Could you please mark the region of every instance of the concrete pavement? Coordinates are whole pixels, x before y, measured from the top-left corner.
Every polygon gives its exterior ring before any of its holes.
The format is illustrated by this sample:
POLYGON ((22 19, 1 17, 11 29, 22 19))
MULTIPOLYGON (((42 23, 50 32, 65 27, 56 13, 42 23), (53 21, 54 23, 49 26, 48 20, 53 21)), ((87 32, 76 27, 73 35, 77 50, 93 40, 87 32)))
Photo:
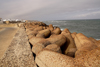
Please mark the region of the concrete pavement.
POLYGON ((0 59, 2 57, 10 44, 13 38, 13 37, 17 31, 19 29, 16 27, 5 27, 4 29, 0 31, 0 59))

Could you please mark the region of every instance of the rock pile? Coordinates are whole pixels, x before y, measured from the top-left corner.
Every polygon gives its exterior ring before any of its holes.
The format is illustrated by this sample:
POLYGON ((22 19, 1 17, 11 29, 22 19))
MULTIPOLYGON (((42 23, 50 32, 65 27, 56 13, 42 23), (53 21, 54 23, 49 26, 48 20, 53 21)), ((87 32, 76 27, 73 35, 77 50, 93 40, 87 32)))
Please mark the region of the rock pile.
POLYGON ((62 31, 61 31, 59 27, 53 27, 53 25, 52 24, 48 25, 45 24, 41 22, 31 22, 33 23, 27 22, 29 23, 25 23, 24 26, 25 26, 27 35, 32 46, 32 51, 35 55, 36 54, 35 60, 36 64, 40 67, 100 67, 100 41, 90 37, 90 38, 87 37, 81 33, 75 33, 77 32, 71 33, 67 28, 62 31))

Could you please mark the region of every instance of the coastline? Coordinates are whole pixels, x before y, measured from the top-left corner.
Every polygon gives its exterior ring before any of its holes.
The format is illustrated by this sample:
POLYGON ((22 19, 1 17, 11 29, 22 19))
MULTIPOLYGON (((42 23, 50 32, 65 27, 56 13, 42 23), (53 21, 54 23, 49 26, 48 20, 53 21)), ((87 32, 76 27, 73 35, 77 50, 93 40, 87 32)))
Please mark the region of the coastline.
POLYGON ((86 37, 84 34, 75 32, 71 33, 66 27, 64 30, 62 30, 58 27, 54 27, 52 24, 46 25, 46 24, 42 22, 37 21, 35 22, 30 22, 19 24, 19 29, 15 35, 12 41, 7 50, 2 58, 0 58, 0 66, 8 65, 10 64, 11 67, 14 66, 24 66, 28 65, 26 66, 42 67, 70 67, 81 67, 86 66, 84 67, 89 67, 89 65, 94 66, 92 67, 99 66, 99 59, 100 57, 96 57, 99 55, 100 51, 99 49, 100 45, 100 40, 96 40, 96 39, 90 37, 86 37), (89 61, 86 60, 88 59, 89 61), (9 63, 7 63, 8 61, 9 63), (17 60, 18 59, 20 60, 17 60), (96 60, 93 60, 94 59, 96 60))

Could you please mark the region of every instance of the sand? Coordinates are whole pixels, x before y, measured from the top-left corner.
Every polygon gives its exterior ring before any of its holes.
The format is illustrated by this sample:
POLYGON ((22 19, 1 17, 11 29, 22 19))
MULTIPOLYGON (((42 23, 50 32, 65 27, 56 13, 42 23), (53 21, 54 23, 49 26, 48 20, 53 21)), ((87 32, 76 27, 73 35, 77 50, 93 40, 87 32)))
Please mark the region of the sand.
POLYGON ((1 28, 0 33, 0 59, 2 57, 10 44, 13 38, 13 37, 17 31, 18 29, 18 27, 14 27, 13 25, 3 25, 5 26, 1 25, 0 26, 0 30, 1 28))

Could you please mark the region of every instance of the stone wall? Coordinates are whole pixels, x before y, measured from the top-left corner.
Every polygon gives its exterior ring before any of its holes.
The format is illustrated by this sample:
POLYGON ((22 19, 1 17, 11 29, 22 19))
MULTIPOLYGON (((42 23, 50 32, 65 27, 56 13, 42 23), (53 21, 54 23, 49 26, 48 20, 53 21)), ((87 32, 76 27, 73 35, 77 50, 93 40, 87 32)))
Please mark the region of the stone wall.
POLYGON ((34 58, 32 53, 31 50, 30 44, 29 44, 27 36, 25 32, 25 28, 24 28, 23 24, 21 24, 18 31, 15 35, 10 45, 2 58, 0 58, 0 67, 37 67, 34 61, 34 58))

